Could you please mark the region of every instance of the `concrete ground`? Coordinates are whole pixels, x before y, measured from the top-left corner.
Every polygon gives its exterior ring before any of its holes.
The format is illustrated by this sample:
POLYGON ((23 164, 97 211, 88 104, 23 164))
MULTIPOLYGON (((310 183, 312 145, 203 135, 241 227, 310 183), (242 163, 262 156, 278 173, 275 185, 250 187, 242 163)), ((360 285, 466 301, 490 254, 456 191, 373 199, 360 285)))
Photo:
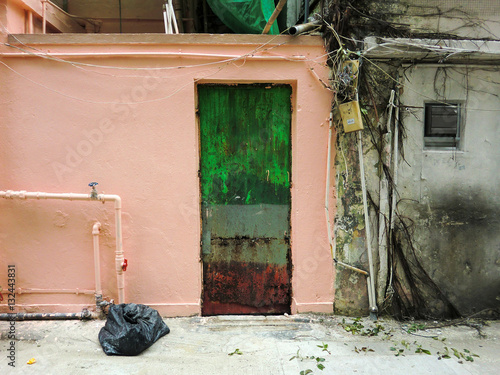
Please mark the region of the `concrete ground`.
POLYGON ((493 374, 500 374, 500 322, 490 322, 480 330, 487 337, 481 338, 477 329, 462 325, 435 329, 420 330, 412 334, 403 329, 415 328, 418 324, 402 324, 385 318, 376 323, 366 318, 359 321, 336 316, 298 315, 294 316, 234 316, 169 318, 164 320, 172 331, 138 356, 132 357, 105 356, 98 340, 98 334, 105 321, 42 321, 16 322, 15 369, 8 365, 9 345, 7 334, 10 327, 9 322, 0 322, 1 337, 0 342, 0 374, 107 374, 190 374, 244 375, 279 374, 291 375, 312 374, 493 374), (35 358, 36 362, 28 366, 29 358, 35 358), (438 358, 447 352, 450 358, 438 358), (322 371, 317 365, 324 365, 322 371))

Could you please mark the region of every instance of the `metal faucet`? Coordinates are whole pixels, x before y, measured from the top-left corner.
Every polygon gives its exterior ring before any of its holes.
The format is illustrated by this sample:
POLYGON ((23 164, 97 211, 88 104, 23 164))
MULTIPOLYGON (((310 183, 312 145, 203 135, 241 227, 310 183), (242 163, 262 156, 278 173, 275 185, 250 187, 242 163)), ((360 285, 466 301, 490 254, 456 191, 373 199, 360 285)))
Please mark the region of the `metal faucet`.
POLYGON ((90 198, 93 199, 98 199, 98 193, 95 187, 95 186, 99 184, 96 182, 92 182, 88 184, 92 189, 91 193, 90 194, 90 198))

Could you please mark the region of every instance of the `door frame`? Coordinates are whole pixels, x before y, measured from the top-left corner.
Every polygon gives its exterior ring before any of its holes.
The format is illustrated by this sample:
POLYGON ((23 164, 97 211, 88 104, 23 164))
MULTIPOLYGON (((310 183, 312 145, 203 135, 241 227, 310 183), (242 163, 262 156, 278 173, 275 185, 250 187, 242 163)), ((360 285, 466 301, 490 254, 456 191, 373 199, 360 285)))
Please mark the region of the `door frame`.
POLYGON ((289 221, 290 227, 288 235, 289 239, 289 256, 290 278, 290 311, 293 311, 292 307, 294 303, 294 296, 293 281, 295 264, 294 263, 294 248, 293 244, 294 218, 293 212, 294 208, 294 150, 296 131, 297 86, 297 80, 244 80, 208 79, 203 79, 195 81, 194 88, 194 95, 196 126, 196 145, 198 152, 198 159, 197 163, 198 169, 198 198, 199 220, 199 236, 200 240, 199 245, 200 281, 200 311, 202 310, 204 289, 202 243, 203 234, 202 211, 201 178, 201 128, 199 112, 199 101, 198 86, 206 84, 236 86, 242 84, 250 85, 253 84, 280 84, 289 85, 291 89, 290 105, 291 109, 290 134, 290 165, 291 177, 289 182, 290 186, 290 216, 289 221))

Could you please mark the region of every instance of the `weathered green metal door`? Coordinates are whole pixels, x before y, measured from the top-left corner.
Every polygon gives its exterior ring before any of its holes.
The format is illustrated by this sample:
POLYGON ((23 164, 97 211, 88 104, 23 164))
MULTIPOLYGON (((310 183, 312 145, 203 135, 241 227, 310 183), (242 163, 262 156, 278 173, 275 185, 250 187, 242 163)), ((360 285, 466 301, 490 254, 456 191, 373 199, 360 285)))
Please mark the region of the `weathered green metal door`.
POLYGON ((200 170, 202 205, 202 227, 203 297, 202 313, 206 315, 221 314, 281 313, 290 312, 290 245, 289 241, 290 225, 290 170, 291 89, 289 85, 254 84, 226 85, 203 84, 198 86, 198 109, 201 147, 200 170))

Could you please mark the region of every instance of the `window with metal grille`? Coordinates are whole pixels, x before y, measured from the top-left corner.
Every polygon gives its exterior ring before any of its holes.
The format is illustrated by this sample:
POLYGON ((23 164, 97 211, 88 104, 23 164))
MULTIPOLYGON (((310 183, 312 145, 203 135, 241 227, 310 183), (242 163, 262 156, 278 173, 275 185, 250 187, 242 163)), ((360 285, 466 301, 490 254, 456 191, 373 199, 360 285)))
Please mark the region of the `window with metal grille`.
POLYGON ((424 147, 429 148, 459 148, 460 136, 461 108, 461 104, 457 102, 453 103, 426 103, 425 106, 424 147))

